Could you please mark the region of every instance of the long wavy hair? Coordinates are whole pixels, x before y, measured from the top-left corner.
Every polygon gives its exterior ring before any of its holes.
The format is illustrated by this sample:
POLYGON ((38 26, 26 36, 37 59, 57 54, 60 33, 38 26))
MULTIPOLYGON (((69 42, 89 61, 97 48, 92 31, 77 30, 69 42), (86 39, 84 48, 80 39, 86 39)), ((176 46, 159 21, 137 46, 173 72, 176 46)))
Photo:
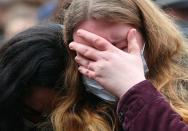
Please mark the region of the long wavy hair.
MULTIPOLYGON (((64 80, 62 75, 66 67, 67 60, 68 54, 66 49, 63 44, 64 42, 62 36, 62 28, 58 25, 50 24, 52 25, 37 26, 29 29, 16 35, 8 41, 4 43, 0 49, 0 111, 0 131, 23 131, 24 127, 23 118, 24 120, 23 107, 24 103, 23 101, 25 94, 29 94, 29 91, 34 87, 44 87, 49 88, 54 90, 59 87, 62 87, 62 82, 59 82, 59 77, 63 78, 60 80, 64 80)), ((61 90, 61 88, 58 89, 61 90)))
MULTIPOLYGON (((73 34, 74 30, 80 23, 89 19, 102 19, 108 22, 122 23, 131 25, 141 32, 146 43, 145 48, 145 56, 149 70, 149 71, 146 75, 147 79, 151 81, 157 89, 159 91, 164 95, 174 110, 181 115, 184 121, 188 123, 188 92, 187 88, 188 72, 188 43, 174 23, 172 19, 169 17, 153 3, 149 0, 73 0, 69 7, 65 12, 64 23, 65 28, 64 33, 64 39, 67 44, 73 40, 73 34)), ((75 53, 71 52, 72 56, 70 60, 70 65, 66 75, 67 93, 67 97, 64 98, 62 102, 53 114, 52 120, 56 131, 76 131, 113 131, 118 129, 116 119, 114 113, 108 112, 113 110, 113 106, 107 103, 107 104, 96 103, 94 107, 92 107, 92 99, 90 100, 87 96, 82 85, 79 74, 77 70, 77 66, 74 61, 75 53), (82 104, 77 112, 71 111, 79 102, 82 99, 82 104), (111 115, 111 123, 106 119, 111 115)))

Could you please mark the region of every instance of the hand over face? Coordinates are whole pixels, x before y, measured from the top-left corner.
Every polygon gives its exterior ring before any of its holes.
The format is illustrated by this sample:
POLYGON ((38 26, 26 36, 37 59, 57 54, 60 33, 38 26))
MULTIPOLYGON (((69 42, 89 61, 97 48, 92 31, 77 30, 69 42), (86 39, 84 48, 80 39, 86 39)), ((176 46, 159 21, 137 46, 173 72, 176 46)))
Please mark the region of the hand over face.
POLYGON ((131 87, 145 79, 142 60, 140 54, 140 45, 142 45, 142 42, 140 38, 141 37, 139 33, 134 29, 130 29, 127 36, 128 46, 128 52, 123 51, 117 48, 110 43, 110 42, 103 38, 97 35, 92 33, 85 30, 79 30, 77 31, 77 35, 86 41, 89 44, 85 44, 76 42, 72 42, 69 46, 71 50, 75 50, 78 54, 75 58, 76 62, 80 65, 78 69, 82 74, 99 82, 104 88, 112 93, 117 96, 120 97, 128 91, 131 87))

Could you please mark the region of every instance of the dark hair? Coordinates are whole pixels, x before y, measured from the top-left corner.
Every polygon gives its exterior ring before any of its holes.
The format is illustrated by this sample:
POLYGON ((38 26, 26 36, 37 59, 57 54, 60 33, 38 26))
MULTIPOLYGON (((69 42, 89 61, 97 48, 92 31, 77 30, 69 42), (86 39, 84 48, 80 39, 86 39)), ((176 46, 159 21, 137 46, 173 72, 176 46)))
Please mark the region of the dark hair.
POLYGON ((29 29, 17 35, 11 39, 0 48, 0 130, 5 131, 14 131, 19 130, 19 131, 23 130, 22 127, 23 121, 21 109, 22 108, 21 97, 29 88, 36 86, 41 86, 51 88, 62 87, 61 85, 57 85, 58 78, 64 73, 66 66, 68 55, 66 48, 64 44, 62 32, 62 28, 60 25, 52 24, 51 25, 41 26, 37 26, 29 29))

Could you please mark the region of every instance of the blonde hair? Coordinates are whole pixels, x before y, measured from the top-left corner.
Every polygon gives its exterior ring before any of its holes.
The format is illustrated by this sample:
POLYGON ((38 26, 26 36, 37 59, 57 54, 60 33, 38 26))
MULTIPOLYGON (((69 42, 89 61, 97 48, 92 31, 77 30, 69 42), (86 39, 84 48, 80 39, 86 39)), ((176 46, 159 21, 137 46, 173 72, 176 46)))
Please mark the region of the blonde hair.
MULTIPOLYGON (((72 37, 74 30, 81 22, 90 19, 102 19, 108 22, 123 23, 132 25, 138 29, 142 34, 146 42, 145 51, 145 56, 149 70, 147 74, 147 79, 151 81, 154 85, 166 98, 174 110, 181 115, 184 121, 188 123, 188 102, 185 101, 188 97, 187 83, 188 77, 187 63, 188 49, 186 40, 173 22, 168 16, 149 0, 73 0, 65 15, 64 22, 65 28, 64 37, 67 44, 73 40, 72 37)), ((84 88, 80 85, 79 75, 74 59, 74 55, 72 52, 72 57, 70 60, 70 67, 67 73, 67 97, 65 97, 60 105, 53 114, 52 120, 56 131, 73 131, 78 129, 84 131, 112 131, 117 129, 116 121, 114 113, 111 114, 112 120, 111 125, 103 115, 107 111, 113 108, 107 104, 96 103, 96 109, 101 110, 99 111, 94 110, 90 105, 85 104, 80 109, 81 113, 70 112, 75 103, 82 99, 84 102, 90 100, 83 100, 84 96, 84 88), (67 122, 72 121, 71 125, 67 122)))

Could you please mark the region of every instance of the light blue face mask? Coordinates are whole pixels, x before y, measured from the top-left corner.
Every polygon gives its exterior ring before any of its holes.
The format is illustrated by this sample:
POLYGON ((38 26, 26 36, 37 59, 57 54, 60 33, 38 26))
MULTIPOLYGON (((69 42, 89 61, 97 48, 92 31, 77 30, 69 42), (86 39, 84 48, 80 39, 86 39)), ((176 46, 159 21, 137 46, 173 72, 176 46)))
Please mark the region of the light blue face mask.
MULTIPOLYGON (((104 100, 108 102, 115 102, 117 101, 117 97, 113 95, 109 92, 104 89, 98 82, 92 79, 87 78, 86 76, 82 76, 83 81, 86 88, 86 91, 90 92, 95 95, 104 100)), ((144 53, 145 43, 144 46, 142 50, 141 51, 141 56, 143 64, 144 70, 145 75, 149 70, 146 63, 144 56, 144 53)))
POLYGON ((84 84, 86 87, 86 91, 90 92, 95 95, 104 100, 108 102, 114 102, 118 99, 116 97, 109 92, 104 89, 98 82, 92 79, 90 79, 85 76, 81 77, 83 78, 84 84))

